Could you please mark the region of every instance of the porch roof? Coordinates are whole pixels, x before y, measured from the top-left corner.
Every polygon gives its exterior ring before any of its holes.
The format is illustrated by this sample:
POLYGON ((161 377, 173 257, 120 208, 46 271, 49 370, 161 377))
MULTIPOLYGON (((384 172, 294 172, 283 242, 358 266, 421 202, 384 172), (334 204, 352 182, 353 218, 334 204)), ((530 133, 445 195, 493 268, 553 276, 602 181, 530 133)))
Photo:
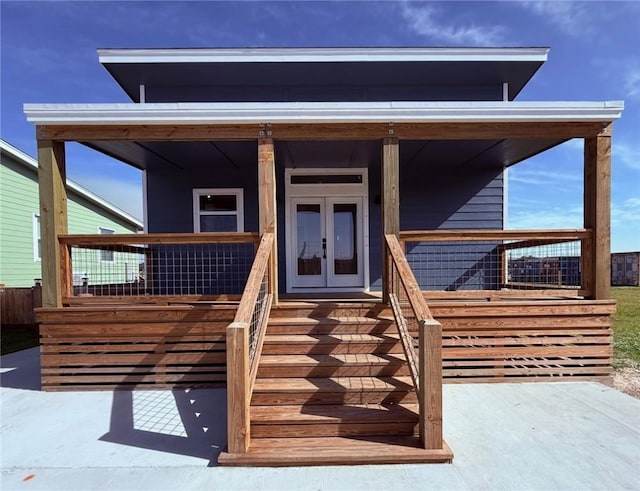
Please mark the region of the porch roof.
MULTIPOLYGON (((549 49, 544 47, 480 48, 450 47, 362 47, 290 48, 205 48, 143 49, 98 49, 99 60, 133 101, 140 101, 140 86, 169 88, 168 100, 184 100, 185 88, 207 86, 219 88, 245 86, 255 88, 312 86, 329 88, 333 86, 385 86, 396 84, 426 86, 459 86, 463 85, 498 86, 508 83, 508 99, 513 100, 526 84, 547 59, 549 49)), ((208 91, 209 96, 224 94, 224 89, 208 91)), ((254 90, 249 90, 257 100, 261 100, 254 90)), ((317 91, 313 91, 302 98, 317 95, 317 91)))
POLYGON ((498 101, 447 102, 390 101, 386 102, 346 102, 334 103, 294 102, 246 103, 159 103, 27 104, 23 105, 27 120, 38 125, 105 125, 214 124, 333 123, 392 123, 397 122, 418 123, 547 122, 551 121, 566 122, 612 121, 620 117, 625 104, 621 101, 588 102, 584 101, 547 101, 506 102, 498 101))
MULTIPOLYGON (((262 136, 270 136, 266 130, 271 128, 273 139, 281 140, 375 140, 392 135, 401 139, 437 142, 430 149, 430 166, 449 165, 453 162, 496 167, 508 167, 572 138, 585 136, 580 125, 587 125, 590 132, 597 131, 622 115, 623 102, 397 102, 353 103, 233 103, 75 104, 26 104, 24 108, 28 120, 39 126, 38 137, 45 139, 75 140, 138 168, 144 169, 182 160, 194 166, 211 164, 212 149, 200 142, 231 140, 256 140, 262 136)), ((255 150, 239 146, 231 141, 219 143, 216 147, 233 160, 247 160, 246 153, 255 155, 255 150)), ((338 160, 348 159, 349 155, 331 155, 338 160)))

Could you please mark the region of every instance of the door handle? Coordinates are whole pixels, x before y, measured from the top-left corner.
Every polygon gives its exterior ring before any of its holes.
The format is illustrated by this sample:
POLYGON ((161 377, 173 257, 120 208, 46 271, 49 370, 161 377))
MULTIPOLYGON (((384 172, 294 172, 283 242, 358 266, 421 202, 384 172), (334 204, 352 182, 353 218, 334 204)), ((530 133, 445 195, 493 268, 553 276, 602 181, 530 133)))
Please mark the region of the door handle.
POLYGON ((323 259, 326 259, 326 238, 323 238, 322 241, 323 255, 323 259))

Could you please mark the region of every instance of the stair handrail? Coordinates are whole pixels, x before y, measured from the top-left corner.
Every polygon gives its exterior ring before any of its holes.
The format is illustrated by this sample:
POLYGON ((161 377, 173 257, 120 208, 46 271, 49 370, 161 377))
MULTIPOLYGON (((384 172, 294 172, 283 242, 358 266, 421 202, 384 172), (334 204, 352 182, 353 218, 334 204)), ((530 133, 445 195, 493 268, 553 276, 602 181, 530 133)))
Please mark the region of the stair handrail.
POLYGON ((442 326, 432 315, 396 235, 392 234, 385 234, 385 239, 390 258, 389 265, 388 297, 394 316, 413 382, 418 396, 419 412, 419 432, 424 448, 431 449, 443 449, 442 424, 442 326), (408 322, 412 315, 415 320, 418 332, 417 355, 415 341, 409 331, 408 322), (402 308, 402 303, 408 303, 410 310, 406 316, 402 308))
POLYGON ((229 453, 246 453, 250 443, 250 426, 249 407, 265 333, 274 293, 271 289, 270 275, 275 273, 270 268, 271 258, 275 237, 273 231, 262 235, 234 320, 226 329, 227 379, 227 415, 228 449, 229 453))

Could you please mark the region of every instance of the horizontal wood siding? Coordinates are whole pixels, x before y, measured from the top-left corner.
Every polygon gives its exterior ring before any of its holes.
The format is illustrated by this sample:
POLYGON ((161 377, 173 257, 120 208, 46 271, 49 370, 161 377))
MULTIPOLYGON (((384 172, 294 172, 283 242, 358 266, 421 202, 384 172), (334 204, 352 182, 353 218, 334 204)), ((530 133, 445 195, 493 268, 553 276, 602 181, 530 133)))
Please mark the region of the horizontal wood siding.
POLYGON ((34 214, 39 214, 39 200, 37 182, 37 177, 35 172, 13 161, 8 154, 1 153, 0 174, 0 282, 9 287, 22 287, 33 286, 35 278, 42 278, 40 262, 34 258, 34 214))
MULTIPOLYGON (((441 166, 435 169, 429 168, 429 144, 413 159, 407 149, 404 153, 406 158, 414 162, 410 165, 401 165, 400 188, 400 212, 401 230, 494 229, 503 229, 503 180, 502 169, 493 167, 487 168, 481 166, 453 165, 449 168, 441 166)), ((498 259, 494 242, 440 243, 406 242, 406 256, 421 288, 427 290, 493 289, 498 285, 498 259)))
POLYGON ((226 378, 226 327, 234 318, 236 306, 205 305, 196 306, 188 305, 162 306, 88 306, 57 309, 41 309, 36 313, 40 322, 42 381, 43 390, 96 390, 141 388, 152 389, 180 387, 224 387, 226 378))
MULTIPOLYGON (((48 390, 94 390, 105 389, 193 387, 224 387, 226 374, 225 339, 226 328, 235 316, 236 305, 194 305, 148 306, 89 306, 39 310, 43 389, 48 390)), ((443 374, 445 383, 564 381, 587 380, 610 381, 612 350, 611 326, 615 305, 613 301, 570 300, 492 301, 439 301, 427 299, 432 315, 443 325, 443 374)), ((313 317, 318 315, 318 306, 300 307, 272 311, 273 317, 313 317)), ((386 319, 392 315, 390 309, 366 306, 352 310, 351 315, 370 315, 372 311, 386 319)))
MULTIPOLYGON (((42 277, 41 263, 34 252, 34 215, 40 215, 37 173, 35 168, 28 167, 15 161, 10 155, 2 153, 0 169, 0 247, 0 282, 10 287, 25 287, 34 285, 34 279, 42 277)), ((68 212, 69 234, 98 234, 98 227, 104 227, 113 230, 117 233, 132 233, 137 231, 133 225, 82 197, 78 193, 68 190, 68 212)), ((89 274, 101 266, 96 254, 90 261, 78 266, 77 272, 89 274)))
POLYGON ((542 381, 553 381, 586 379, 608 382, 611 375, 612 349, 612 315, 615 310, 615 301, 541 301, 537 300, 530 302, 511 301, 493 302, 428 302, 433 315, 443 325, 443 374, 445 383, 542 381))

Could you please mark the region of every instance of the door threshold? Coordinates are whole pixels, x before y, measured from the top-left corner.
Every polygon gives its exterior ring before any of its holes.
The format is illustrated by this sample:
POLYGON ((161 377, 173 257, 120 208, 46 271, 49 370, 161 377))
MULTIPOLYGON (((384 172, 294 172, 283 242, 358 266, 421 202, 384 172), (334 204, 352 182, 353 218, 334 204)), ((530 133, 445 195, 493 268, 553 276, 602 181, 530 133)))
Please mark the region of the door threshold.
POLYGON ((365 301, 378 302, 382 300, 382 292, 321 292, 313 293, 299 292, 294 293, 279 294, 279 301, 301 301, 305 300, 322 301, 338 301, 342 302, 349 301, 365 301))

